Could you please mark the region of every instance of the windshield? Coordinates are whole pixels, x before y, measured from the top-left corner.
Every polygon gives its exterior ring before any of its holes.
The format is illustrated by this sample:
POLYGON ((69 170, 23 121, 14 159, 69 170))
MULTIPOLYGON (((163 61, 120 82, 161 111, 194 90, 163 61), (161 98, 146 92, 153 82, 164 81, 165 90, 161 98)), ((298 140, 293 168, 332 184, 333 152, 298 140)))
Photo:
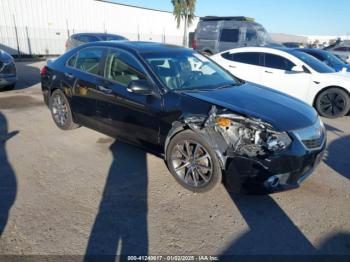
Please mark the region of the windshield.
POLYGON ((325 64, 312 56, 306 53, 298 51, 296 51, 292 54, 301 60, 309 66, 314 70, 319 73, 334 73, 335 71, 335 70, 325 64))
POLYGON ((273 42, 270 36, 267 32, 263 27, 259 27, 261 28, 257 28, 257 32, 258 38, 259 38, 263 41, 263 45, 264 44, 272 43, 273 42))
POLYGON ((173 90, 202 89, 211 89, 224 87, 238 84, 239 83, 235 78, 213 62, 204 56, 196 52, 190 51, 182 51, 180 52, 152 53, 143 54, 143 56, 154 72, 167 88, 173 90))
POLYGON ((332 64, 344 64, 344 61, 339 58, 331 53, 329 52, 325 52, 326 59, 332 64))

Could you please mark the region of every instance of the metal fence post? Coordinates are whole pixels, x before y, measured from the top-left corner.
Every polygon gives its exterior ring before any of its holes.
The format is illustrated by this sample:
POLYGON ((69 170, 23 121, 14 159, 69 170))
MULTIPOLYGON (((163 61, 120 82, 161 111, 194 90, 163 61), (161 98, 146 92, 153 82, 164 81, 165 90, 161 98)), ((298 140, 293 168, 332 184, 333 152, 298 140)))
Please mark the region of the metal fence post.
POLYGON ((16 23, 14 14, 13 16, 14 26, 16 39, 17 45, 17 52, 18 58, 21 58, 19 43, 18 34, 16 23))

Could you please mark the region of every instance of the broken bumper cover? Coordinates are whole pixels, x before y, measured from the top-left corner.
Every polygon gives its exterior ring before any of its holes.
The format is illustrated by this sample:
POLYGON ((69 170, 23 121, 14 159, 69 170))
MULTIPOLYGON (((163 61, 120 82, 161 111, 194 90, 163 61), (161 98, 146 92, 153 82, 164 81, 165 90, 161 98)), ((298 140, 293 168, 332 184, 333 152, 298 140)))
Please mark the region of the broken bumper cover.
POLYGON ((307 178, 314 170, 323 158, 326 146, 326 138, 324 134, 321 146, 314 150, 308 150, 298 138, 298 137, 292 134, 293 141, 289 148, 282 152, 276 153, 268 157, 261 158, 257 157, 251 158, 239 156, 233 156, 229 158, 226 171, 225 172, 227 182, 234 191, 247 190, 262 190, 272 192, 282 191, 299 187, 299 184, 307 178))

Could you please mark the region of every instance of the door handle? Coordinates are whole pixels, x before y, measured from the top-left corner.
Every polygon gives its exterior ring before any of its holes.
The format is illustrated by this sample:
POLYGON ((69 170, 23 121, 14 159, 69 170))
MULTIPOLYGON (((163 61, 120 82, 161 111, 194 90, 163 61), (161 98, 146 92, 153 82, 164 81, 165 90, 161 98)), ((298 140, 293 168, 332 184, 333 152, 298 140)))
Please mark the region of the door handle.
POLYGON ((73 79, 75 77, 70 73, 64 73, 64 76, 70 79, 73 79))
POLYGON ((111 94, 112 92, 112 90, 104 87, 104 86, 99 85, 98 88, 98 90, 102 92, 107 94, 111 94))
POLYGON ((236 66, 230 65, 229 66, 229 67, 234 68, 236 68, 236 66))
POLYGON ((273 74, 273 72, 265 70, 265 73, 273 74))

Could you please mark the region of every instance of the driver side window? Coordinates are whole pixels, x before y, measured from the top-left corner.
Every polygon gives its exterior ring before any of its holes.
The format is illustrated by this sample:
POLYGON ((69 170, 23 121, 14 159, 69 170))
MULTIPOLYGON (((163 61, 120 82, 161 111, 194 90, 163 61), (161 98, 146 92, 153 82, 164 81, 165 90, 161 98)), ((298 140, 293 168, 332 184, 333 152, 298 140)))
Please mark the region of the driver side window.
POLYGON ((113 49, 109 51, 106 61, 105 76, 106 79, 114 81, 121 85, 126 86, 132 81, 137 80, 145 80, 147 79, 143 69, 138 63, 135 58, 134 58, 129 54, 121 50, 113 49))

